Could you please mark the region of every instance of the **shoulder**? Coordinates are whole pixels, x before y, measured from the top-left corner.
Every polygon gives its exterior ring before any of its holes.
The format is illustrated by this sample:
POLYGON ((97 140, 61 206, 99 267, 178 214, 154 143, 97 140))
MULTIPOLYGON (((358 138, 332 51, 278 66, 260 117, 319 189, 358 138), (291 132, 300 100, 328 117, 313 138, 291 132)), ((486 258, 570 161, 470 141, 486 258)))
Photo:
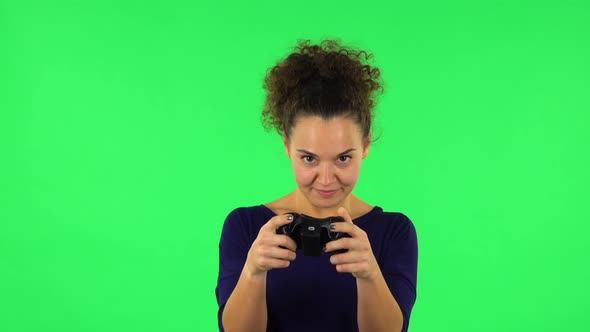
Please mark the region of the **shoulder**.
POLYGON ((384 236, 407 240, 409 238, 416 238, 416 230, 413 222, 405 213, 399 212, 391 212, 385 211, 377 205, 374 210, 367 217, 362 224, 364 229, 368 233, 380 234, 384 236))
POLYGON ((382 267, 384 267, 389 264, 397 264, 402 261, 408 262, 408 264, 414 264, 417 259, 418 242, 416 230, 413 222, 407 215, 401 212, 391 212, 379 211, 379 213, 375 213, 371 219, 367 221, 364 229, 367 234, 376 258, 382 267))
POLYGON ((394 224, 396 228, 400 229, 407 233, 408 232, 415 232, 415 228, 414 224, 410 218, 405 214, 401 212, 382 212, 383 217, 382 218, 394 224))
POLYGON ((226 219, 233 220, 256 220, 274 216, 274 212, 265 206, 263 205, 255 205, 253 206, 249 206, 237 207, 230 211, 226 219))
POLYGON ((364 221, 372 223, 376 223, 382 226, 387 225, 413 225, 413 223, 409 217, 405 214, 401 212, 391 212, 383 210, 383 208, 379 206, 374 206, 370 212, 360 218, 365 219, 364 221))
POLYGON ((238 229, 246 233, 258 233, 259 229, 269 220, 274 216, 274 212, 263 205, 256 205, 254 206, 244 206, 235 208, 229 212, 225 220, 223 228, 226 232, 230 230, 234 231, 238 229))

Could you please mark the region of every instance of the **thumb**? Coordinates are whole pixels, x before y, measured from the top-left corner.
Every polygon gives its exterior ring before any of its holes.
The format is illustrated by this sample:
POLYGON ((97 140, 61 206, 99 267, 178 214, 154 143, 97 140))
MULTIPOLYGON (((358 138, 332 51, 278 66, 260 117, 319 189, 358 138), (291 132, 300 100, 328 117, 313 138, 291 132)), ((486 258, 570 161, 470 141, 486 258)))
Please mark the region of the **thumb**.
POLYGON ((291 223, 294 220, 295 216, 293 213, 287 213, 285 214, 276 216, 272 218, 273 223, 272 223, 274 228, 276 229, 281 226, 287 224, 291 223))
POLYGON ((337 213, 338 211, 339 216, 343 217, 346 222, 353 223, 350 215, 347 210, 343 207, 339 207, 337 213))

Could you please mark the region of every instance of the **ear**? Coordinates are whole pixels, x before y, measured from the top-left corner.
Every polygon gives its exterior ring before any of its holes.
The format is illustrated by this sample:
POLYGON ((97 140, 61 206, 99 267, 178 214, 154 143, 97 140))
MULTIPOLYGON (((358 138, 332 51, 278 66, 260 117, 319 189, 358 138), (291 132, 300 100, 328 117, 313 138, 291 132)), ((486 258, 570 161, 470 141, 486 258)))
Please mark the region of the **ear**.
POLYGON ((282 136, 283 144, 286 153, 289 159, 290 159, 290 152, 288 140, 284 134, 282 136))
POLYGON ((362 155, 362 159, 366 158, 369 152, 369 150, 371 143, 371 132, 369 132, 367 139, 367 143, 364 145, 362 155))

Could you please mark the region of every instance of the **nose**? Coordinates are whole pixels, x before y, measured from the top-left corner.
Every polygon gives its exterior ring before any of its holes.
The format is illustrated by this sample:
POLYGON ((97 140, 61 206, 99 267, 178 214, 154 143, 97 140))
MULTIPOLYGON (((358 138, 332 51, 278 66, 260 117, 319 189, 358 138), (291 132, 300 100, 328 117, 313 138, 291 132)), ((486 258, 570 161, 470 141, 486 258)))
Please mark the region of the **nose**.
POLYGON ((325 163, 327 164, 321 165, 318 168, 318 175, 317 180, 319 184, 325 187, 327 187, 335 181, 336 177, 335 170, 333 169, 334 167, 335 166, 329 163, 325 163))

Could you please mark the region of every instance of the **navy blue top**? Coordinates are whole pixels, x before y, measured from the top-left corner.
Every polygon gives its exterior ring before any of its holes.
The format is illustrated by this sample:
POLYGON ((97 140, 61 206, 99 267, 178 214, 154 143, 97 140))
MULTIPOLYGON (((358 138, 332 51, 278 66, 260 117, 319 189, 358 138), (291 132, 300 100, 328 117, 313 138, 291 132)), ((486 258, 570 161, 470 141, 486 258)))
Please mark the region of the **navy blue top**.
MULTIPOLYGON (((321 257, 304 256, 301 249, 297 249, 297 258, 286 268, 268 270, 266 279, 267 331, 358 331, 357 316, 357 291, 356 280, 352 274, 337 272, 335 266, 329 262, 330 253, 324 253, 321 257)), ((416 229, 410 219, 401 212, 383 212, 382 208, 376 206, 369 212, 353 220, 352 222, 367 233, 373 253, 389 288, 401 309, 404 320, 402 332, 407 332, 411 310, 416 300, 417 258, 418 253, 416 229)), ((219 271, 216 294, 219 307, 218 314, 219 330, 223 331, 221 317, 226 303, 237 283, 246 260, 248 252, 261 227, 277 214, 264 205, 237 208, 230 212, 224 223, 219 244, 219 271)))

